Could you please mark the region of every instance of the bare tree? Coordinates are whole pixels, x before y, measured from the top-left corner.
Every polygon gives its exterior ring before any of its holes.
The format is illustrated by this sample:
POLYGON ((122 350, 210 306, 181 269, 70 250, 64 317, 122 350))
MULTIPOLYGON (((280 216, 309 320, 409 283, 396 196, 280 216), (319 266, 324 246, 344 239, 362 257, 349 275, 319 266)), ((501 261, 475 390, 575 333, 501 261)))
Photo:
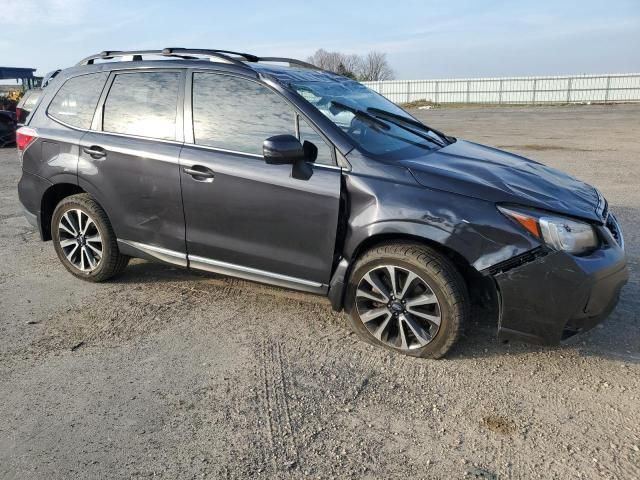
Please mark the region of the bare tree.
POLYGON ((358 72, 358 79, 362 81, 380 81, 393 79, 394 73, 389 64, 386 58, 386 54, 378 51, 371 51, 362 60, 358 72))
POLYGON ((348 55, 344 54, 341 54, 342 58, 341 59, 342 64, 347 72, 351 72, 351 75, 345 75, 353 78, 357 78, 358 70, 360 67, 361 59, 359 55, 355 54, 348 55))
POLYGON ((373 51, 362 57, 356 54, 349 55, 339 52, 332 52, 322 49, 318 49, 312 56, 308 57, 308 62, 313 64, 325 70, 331 71, 344 76, 364 81, 387 80, 393 78, 393 71, 389 65, 384 53, 373 51))
POLYGON ((327 51, 323 49, 318 49, 313 55, 308 58, 308 62, 313 64, 325 70, 337 72, 341 64, 345 69, 344 55, 338 52, 333 52, 327 51))

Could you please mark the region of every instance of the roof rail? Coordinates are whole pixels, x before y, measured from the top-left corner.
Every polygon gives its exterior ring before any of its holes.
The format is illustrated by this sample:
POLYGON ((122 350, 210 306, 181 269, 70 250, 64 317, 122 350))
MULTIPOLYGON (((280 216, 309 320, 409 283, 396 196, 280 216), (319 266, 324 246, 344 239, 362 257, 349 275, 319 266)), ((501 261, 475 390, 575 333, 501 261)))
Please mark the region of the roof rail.
MULTIPOLYGON (((198 58, 193 55, 201 55, 219 59, 238 66, 246 67, 248 66, 238 59, 225 54, 230 53, 236 53, 216 50, 200 49, 170 48, 166 48, 161 50, 142 50, 120 51, 105 51, 87 57, 81 60, 77 65, 88 65, 93 64, 95 60, 107 60, 119 57, 132 56, 134 61, 139 61, 143 60, 143 55, 153 55, 193 59, 198 58)), ((256 57, 246 54, 238 54, 237 55, 242 56, 247 55, 247 61, 256 57)))
POLYGON ((282 57, 259 57, 258 62, 280 62, 287 63, 291 66, 299 66, 310 69, 317 70, 322 70, 321 68, 315 65, 300 60, 282 57))
POLYGON ((117 57, 122 57, 129 56, 133 57, 133 61, 143 61, 143 55, 154 55, 183 58, 188 59, 195 59, 199 56, 206 56, 212 58, 216 58, 235 65, 250 68, 245 62, 255 63, 262 62, 280 62, 287 63, 291 66, 298 66, 310 69, 321 70, 320 68, 309 63, 294 59, 281 57, 259 57, 255 55, 227 50, 211 49, 169 48, 165 48, 161 50, 140 50, 122 51, 116 50, 112 51, 108 50, 87 57, 81 60, 77 65, 88 65, 93 64, 95 60, 108 60, 117 57))
POLYGON ((233 55, 241 57, 250 62, 258 62, 259 57, 250 54, 226 50, 212 49, 200 49, 178 48, 166 48, 162 50, 163 54, 170 55, 196 54, 200 55, 217 56, 221 56, 225 59, 236 60, 228 55, 233 55))
POLYGON ((80 61, 75 65, 88 65, 93 64, 95 59, 111 59, 115 57, 120 56, 132 55, 139 58, 144 54, 160 54, 160 51, 154 50, 140 50, 138 51, 103 51, 97 54, 92 55, 85 58, 80 61))

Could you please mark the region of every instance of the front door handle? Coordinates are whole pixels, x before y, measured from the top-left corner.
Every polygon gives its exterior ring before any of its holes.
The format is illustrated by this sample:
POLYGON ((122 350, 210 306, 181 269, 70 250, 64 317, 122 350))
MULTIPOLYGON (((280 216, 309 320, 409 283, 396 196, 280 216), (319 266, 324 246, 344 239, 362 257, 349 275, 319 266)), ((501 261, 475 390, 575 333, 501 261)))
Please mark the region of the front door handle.
POLYGON ((198 165, 195 165, 191 167, 184 167, 183 172, 193 177, 197 181, 209 183, 213 181, 215 176, 214 172, 210 169, 206 167, 198 165))
POLYGON ((97 146, 93 146, 89 147, 85 147, 84 146, 83 151, 95 159, 102 158, 106 157, 107 153, 104 148, 97 146))

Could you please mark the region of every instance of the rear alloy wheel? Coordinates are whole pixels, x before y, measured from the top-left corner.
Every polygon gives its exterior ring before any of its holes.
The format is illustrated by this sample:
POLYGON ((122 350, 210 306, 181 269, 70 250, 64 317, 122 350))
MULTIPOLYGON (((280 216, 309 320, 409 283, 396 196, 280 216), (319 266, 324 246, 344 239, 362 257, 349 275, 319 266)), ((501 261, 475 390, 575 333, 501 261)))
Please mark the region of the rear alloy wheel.
POLYGON ((76 268, 84 272, 90 272, 98 268, 103 256, 103 247, 102 238, 94 220, 85 212, 79 209, 69 209, 61 217, 58 223, 58 237, 60 246, 67 260, 76 268))
POLYGON ((381 245, 365 253, 355 264, 348 284, 345 305, 353 330, 368 342, 411 356, 430 358, 440 358, 448 352, 460 336, 463 324, 467 317, 470 305, 465 281, 450 259, 427 246, 394 242, 381 245))
POLYGON ((53 243, 60 260, 67 270, 75 276, 82 279, 94 282, 104 281, 122 272, 129 261, 129 257, 121 254, 118 249, 116 237, 106 214, 99 204, 89 194, 79 194, 64 198, 57 206, 52 216, 51 228, 53 243))

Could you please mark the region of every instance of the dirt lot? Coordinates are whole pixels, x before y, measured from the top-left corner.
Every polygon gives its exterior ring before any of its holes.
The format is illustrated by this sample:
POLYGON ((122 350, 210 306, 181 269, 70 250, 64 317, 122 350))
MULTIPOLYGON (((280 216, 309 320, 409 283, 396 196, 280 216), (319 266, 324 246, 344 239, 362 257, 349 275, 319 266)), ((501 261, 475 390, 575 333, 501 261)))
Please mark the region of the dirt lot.
POLYGON ((343 315, 333 313, 325 299, 217 276, 191 273, 166 266, 136 260, 116 282, 93 286, 73 278, 59 265, 51 243, 42 243, 20 214, 16 191, 20 171, 13 149, 0 150, 0 478, 295 478, 307 475, 313 478, 602 478, 640 478, 640 106, 419 110, 417 114, 448 133, 519 152, 565 170, 601 188, 624 227, 632 278, 615 313, 600 327, 556 349, 497 343, 494 323, 468 324, 465 337, 447 360, 423 362, 366 346, 347 330, 343 315))

